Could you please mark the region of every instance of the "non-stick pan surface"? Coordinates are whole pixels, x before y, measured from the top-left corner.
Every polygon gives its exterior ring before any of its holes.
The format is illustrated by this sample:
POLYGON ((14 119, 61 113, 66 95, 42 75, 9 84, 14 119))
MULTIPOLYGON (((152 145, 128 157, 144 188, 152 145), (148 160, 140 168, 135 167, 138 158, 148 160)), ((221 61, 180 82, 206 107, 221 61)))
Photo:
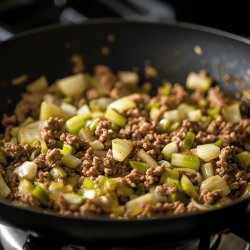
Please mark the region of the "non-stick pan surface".
MULTIPOLYGON (((233 95, 250 87, 250 50, 249 41, 226 33, 186 24, 158 24, 120 21, 101 21, 72 26, 47 28, 17 36, 12 39, 0 44, 0 98, 1 102, 0 113, 11 113, 16 102, 20 97, 20 92, 24 90, 24 85, 12 86, 10 83, 13 78, 26 73, 32 78, 41 75, 46 75, 51 82, 60 77, 72 74, 72 67, 70 60, 72 54, 79 54, 83 55, 88 70, 92 70, 95 64, 107 64, 114 70, 138 68, 143 77, 144 64, 149 62, 158 69, 159 74, 158 79, 154 80, 155 85, 160 84, 162 79, 184 83, 185 78, 190 71, 197 71, 201 69, 207 69, 225 91, 233 95), (110 47, 110 55, 104 56, 101 52, 102 47, 110 47), (111 43, 106 40, 109 34, 115 35, 115 42, 111 43), (194 53, 198 45, 201 53, 194 53), (222 83, 223 78, 229 79, 226 83, 222 83)), ((64 217, 16 207, 3 201, 0 204, 0 220, 4 223, 34 232, 80 241, 122 241, 127 243, 131 240, 143 238, 149 241, 170 241, 183 239, 189 237, 196 237, 208 232, 212 233, 229 227, 241 225, 243 221, 249 220, 246 214, 246 209, 249 202, 245 200, 221 209, 200 213, 179 215, 165 218, 142 220, 112 220, 105 218, 82 218, 64 217)))

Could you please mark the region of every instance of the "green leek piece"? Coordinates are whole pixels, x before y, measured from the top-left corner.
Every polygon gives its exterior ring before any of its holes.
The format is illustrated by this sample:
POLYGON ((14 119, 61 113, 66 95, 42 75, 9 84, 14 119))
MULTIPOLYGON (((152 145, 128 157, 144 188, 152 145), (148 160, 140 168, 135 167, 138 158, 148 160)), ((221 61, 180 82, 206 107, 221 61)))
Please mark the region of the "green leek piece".
POLYGON ((203 108, 207 106, 208 105, 208 101, 207 100, 202 98, 202 100, 201 98, 198 102, 199 107, 203 108))
POLYGON ((118 193, 119 193, 123 196, 125 196, 129 197, 134 194, 134 193, 133 189, 127 186, 120 183, 118 183, 117 188, 118 193))
POLYGON ((214 172, 212 163, 211 162, 207 162, 207 163, 201 165, 201 171, 202 175, 204 178, 205 179, 209 178, 210 177, 214 176, 214 172))
POLYGON ((25 179, 24 179, 22 180, 21 180, 18 186, 18 191, 23 194, 30 194, 35 187, 31 182, 25 179))
POLYGON ((1 173, 0 175, 0 197, 2 198, 6 198, 10 195, 11 191, 7 184, 6 183, 1 173))
POLYGON ((186 83, 186 87, 189 89, 200 90, 205 92, 209 90, 211 86, 213 80, 205 73, 207 72, 201 71, 198 74, 194 72, 190 72, 187 78, 186 83))
POLYGON ((121 127, 125 127, 125 126, 127 122, 126 118, 121 115, 114 110, 110 108, 106 110, 106 112, 104 117, 108 120, 112 122, 121 127))
POLYGON ((193 106, 189 104, 185 103, 181 103, 178 107, 177 109, 179 113, 179 115, 181 119, 182 120, 186 118, 187 118, 188 113, 194 110, 195 110, 195 106, 193 106))
POLYGON ((38 148, 34 150, 30 156, 29 160, 32 161, 38 156, 39 156, 41 152, 42 151, 38 148))
POLYGON ((94 151, 103 150, 104 150, 104 144, 101 142, 97 140, 93 140, 95 141, 90 141, 89 144, 92 148, 94 151))
POLYGON ((61 103, 62 100, 54 95, 50 94, 45 94, 43 97, 43 99, 46 103, 51 104, 52 104, 59 107, 61 103))
POLYGON ((102 111, 92 111, 91 114, 92 119, 93 118, 97 118, 104 117, 104 112, 102 111))
POLYGON ((182 124, 178 121, 175 122, 170 126, 169 131, 170 132, 177 130, 180 126, 182 124))
POLYGON ((185 204, 188 204, 190 200, 189 199, 183 191, 179 190, 176 190, 178 191, 170 196, 170 201, 175 202, 175 201, 179 201, 185 204))
POLYGON ((214 144, 219 147, 222 148, 223 146, 223 141, 220 139, 218 139, 214 144))
POLYGON ((32 196, 41 202, 42 205, 47 206, 49 204, 50 200, 48 193, 48 191, 41 185, 37 185, 31 192, 32 196))
POLYGON ((150 103, 145 105, 145 109, 150 111, 152 108, 160 108, 161 104, 158 102, 152 102, 150 103))
POLYGON ((23 163, 13 171, 18 177, 19 179, 23 179, 32 180, 34 179, 37 173, 37 164, 34 162, 28 161, 26 161, 23 163))
POLYGON ((151 167, 157 166, 158 165, 156 161, 147 153, 142 149, 137 152, 137 156, 144 162, 146 163, 151 167))
POLYGON ((211 144, 198 145, 197 148, 197 156, 206 162, 208 162, 218 157, 220 153, 220 148, 216 145, 211 143, 211 144))
POLYGON ((167 119, 161 119, 159 123, 159 127, 162 132, 167 132, 170 127, 171 123, 171 121, 167 119))
POLYGON ((126 96, 127 97, 123 97, 114 101, 115 102, 110 103, 108 107, 115 110, 119 112, 123 112, 129 109, 132 109, 136 107, 136 103, 132 100, 131 101, 130 97, 126 96))
POLYGON ((41 138, 41 137, 40 133, 44 124, 44 121, 36 121, 36 122, 29 124, 28 125, 24 127, 20 127, 18 131, 18 140, 21 145, 30 144, 36 140, 40 140, 41 138))
POLYGON ((192 183, 188 177, 184 175, 183 174, 180 181, 180 185, 182 189, 187 195, 195 200, 196 200, 200 197, 199 196, 197 192, 192 183))
POLYGON ((189 155, 177 153, 173 153, 171 159, 171 164, 174 166, 184 168, 189 168, 193 169, 199 172, 200 162, 199 158, 195 155, 189 155))
POLYGON ((150 204, 156 204, 157 201, 156 200, 152 193, 147 193, 127 202, 125 206, 126 211, 129 216, 135 216, 139 214, 143 211, 144 206, 150 204))
POLYGON ((73 117, 74 116, 77 114, 77 110, 75 106, 71 104, 63 102, 62 102, 60 106, 61 110, 66 113, 69 117, 73 117))
POLYGON ((27 88, 26 88, 28 92, 33 93, 39 93, 47 89, 49 84, 48 85, 48 81, 46 77, 44 76, 42 76, 40 77, 33 82, 29 84, 28 84, 27 88))
POLYGON ((93 111, 102 111, 106 110, 108 106, 112 101, 112 99, 110 98, 105 97, 101 97, 101 98, 90 100, 89 105, 90 109, 93 111))
POLYGON ((64 194, 63 195, 64 199, 70 204, 73 205, 80 205, 82 204, 84 200, 82 196, 78 194, 74 193, 66 193, 64 194))
POLYGON ((233 104, 229 106, 224 107, 222 110, 222 114, 224 118, 227 122, 236 123, 240 122, 242 120, 240 108, 240 103, 236 103, 234 104, 233 104))
POLYGON ((163 173, 160 179, 160 182, 161 184, 168 183, 168 178, 174 179, 178 181, 179 183, 179 172, 177 170, 173 169, 166 169, 166 172, 163 173))
POLYGON ((73 147, 72 146, 65 143, 63 144, 62 153, 65 155, 72 155, 74 152, 75 151, 73 147))
POLYGON ((159 118, 161 114, 161 112, 159 108, 152 108, 150 111, 149 115, 151 120, 153 121, 157 121, 159 118))
POLYGON ((77 113, 78 115, 82 115, 86 121, 88 119, 91 117, 91 111, 88 105, 86 104, 82 106, 77 110, 77 113))
POLYGON ((167 168, 172 168, 172 165, 170 164, 171 163, 165 160, 162 160, 158 162, 158 165, 162 165, 166 167, 167 168))
POLYGON ((66 177, 67 175, 67 173, 62 169, 64 168, 58 167, 53 167, 50 171, 51 176, 55 179, 60 178, 62 179, 66 177))
POLYGON ((44 140, 40 140, 41 151, 43 154, 47 153, 48 149, 46 142, 44 140))
POLYGON ((137 170, 141 172, 146 172, 146 171, 149 167, 150 166, 146 163, 144 163, 136 161, 130 161, 130 163, 129 161, 130 165, 132 168, 137 170))
POLYGON ((77 115, 71 118, 66 121, 66 126, 69 132, 73 134, 77 134, 81 128, 83 128, 85 125, 85 120, 83 115, 77 115))
POLYGON ((81 160, 76 157, 72 155, 63 155, 62 160, 63 165, 69 168, 75 169, 79 167, 81 164, 81 160))
POLYGON ((24 127, 30 124, 35 122, 35 121, 32 117, 28 117, 21 125, 20 123, 20 127, 24 127))
POLYGON ((174 168, 172 169, 179 172, 183 172, 186 173, 184 172, 196 174, 199 173, 195 170, 191 168, 186 168, 176 167, 178 168, 174 168))
POLYGON ((242 199, 246 199, 250 198, 250 185, 246 186, 246 187, 244 191, 241 196, 242 199))
POLYGON ((223 178, 218 175, 217 175, 210 177, 205 180, 201 183, 200 190, 200 192, 203 192, 205 189, 206 191, 221 190, 223 195, 223 196, 227 196, 231 191, 227 184, 227 183, 223 178))
POLYGON ((183 141, 182 147, 185 149, 190 149, 192 146, 193 142, 195 138, 195 134, 192 132, 187 132, 183 141))
POLYGON ((165 184, 166 183, 170 185, 170 186, 174 186, 179 187, 180 183, 179 180, 175 179, 176 178, 167 177, 165 184))
MULTIPOLYGON (((68 97, 64 97, 62 100, 63 102, 71 104, 73 103, 73 97, 67 96, 68 97)), ((59 104, 60 104, 60 103, 59 102, 59 104)))
POLYGON ((127 71, 119 71, 117 75, 118 75, 118 77, 121 81, 122 83, 126 85, 130 85, 134 86, 134 85, 138 86, 137 85, 139 82, 139 76, 137 72, 127 71))
POLYGON ((80 73, 78 74, 66 77, 62 79, 58 80, 58 87, 61 92, 66 96, 81 96, 87 87, 87 81, 84 75, 80 73))
POLYGON ((81 187, 81 188, 88 189, 93 189, 94 187, 94 182, 91 178, 90 180, 90 177, 85 177, 83 181, 83 183, 81 187))
POLYGON ((187 114, 189 120, 196 122, 197 122, 201 121, 202 117, 202 113, 200 109, 195 110, 191 111, 187 114))
POLYGON ((44 100, 41 104, 40 111, 40 120, 47 120, 51 117, 56 117, 61 118, 65 120, 67 120, 69 117, 65 112, 61 110, 61 108, 53 104, 50 104, 45 101, 44 100))
POLYGON ((158 91, 158 95, 165 96, 170 96, 172 91, 172 86, 171 84, 167 82, 168 83, 165 83, 161 86, 163 87, 160 87, 158 91))
POLYGON ((126 158, 128 157, 128 156, 131 152, 133 148, 132 142, 128 140, 124 139, 113 139, 112 142, 112 150, 113 158, 118 161, 122 161, 126 158))
POLYGON ((104 185, 104 189, 108 191, 112 191, 116 190, 117 187, 119 182, 119 178, 109 178, 105 181, 104 185))
POLYGON ((174 141, 169 143, 162 149, 161 153, 165 159, 169 161, 170 160, 173 153, 177 153, 178 151, 178 147, 177 142, 174 141))
POLYGON ((86 127, 89 128, 92 132, 96 132, 95 131, 100 121, 100 119, 98 118, 96 118, 92 120, 88 120, 86 123, 86 127))
POLYGON ((246 151, 242 152, 236 155, 236 159, 238 164, 241 169, 248 171, 250 167, 250 153, 246 151))
POLYGON ((216 108, 212 108, 208 109, 207 114, 208 112, 209 117, 211 117, 213 119, 217 117, 220 113, 220 109, 215 107, 216 108))
POLYGON ((179 111, 177 109, 173 109, 175 110, 172 110, 164 112, 164 116, 163 114, 164 119, 168 119, 167 120, 175 122, 176 121, 180 121, 181 119, 179 111))
POLYGON ((8 163, 2 151, 0 151, 0 164, 4 165, 2 166, 7 166, 8 164, 8 163))
POLYGON ((108 177, 106 176, 101 176, 103 175, 99 176, 96 180, 94 188, 95 187, 96 189, 96 187, 102 189, 104 188, 105 183, 108 179, 108 177))
POLYGON ((81 128, 78 134, 79 137, 84 141, 90 143, 88 142, 94 141, 94 137, 92 131, 91 132, 90 128, 81 128))

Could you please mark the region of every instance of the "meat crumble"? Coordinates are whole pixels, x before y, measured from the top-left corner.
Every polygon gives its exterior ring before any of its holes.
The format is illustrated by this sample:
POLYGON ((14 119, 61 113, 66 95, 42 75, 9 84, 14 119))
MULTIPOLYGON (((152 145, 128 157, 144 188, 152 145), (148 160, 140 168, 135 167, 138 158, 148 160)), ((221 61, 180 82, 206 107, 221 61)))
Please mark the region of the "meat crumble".
POLYGON ((0 181, 3 188, 0 196, 19 206, 33 207, 65 215, 84 216, 99 214, 107 215, 112 218, 151 217, 161 215, 178 214, 219 207, 234 200, 250 197, 250 120, 244 110, 243 104, 223 93, 219 86, 213 86, 213 81, 204 70, 199 73, 192 72, 187 76, 186 87, 192 91, 188 91, 180 84, 165 83, 159 87, 157 95, 152 97, 149 92, 152 86, 148 83, 140 84, 138 74, 134 72, 122 71, 116 74, 108 66, 100 65, 95 67, 95 74, 81 73, 58 80, 41 93, 39 86, 36 93, 36 83, 32 83, 32 93, 24 93, 12 115, 4 115, 2 121, 5 131, 0 143, 0 181))

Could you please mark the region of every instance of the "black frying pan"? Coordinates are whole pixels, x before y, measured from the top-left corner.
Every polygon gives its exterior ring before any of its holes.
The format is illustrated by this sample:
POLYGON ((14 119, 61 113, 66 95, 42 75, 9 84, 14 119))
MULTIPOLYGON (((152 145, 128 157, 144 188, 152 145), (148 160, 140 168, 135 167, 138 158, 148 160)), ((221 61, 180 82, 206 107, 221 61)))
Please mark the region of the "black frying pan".
MULTIPOLYGON (((1 85, 0 98, 1 102, 0 109, 1 114, 7 112, 11 113, 17 100, 25 86, 13 86, 9 83, 13 78, 27 72, 31 78, 44 74, 52 81, 62 76, 72 74, 72 66, 68 59, 75 53, 83 54, 88 70, 92 70, 94 65, 101 63, 108 64, 113 70, 130 69, 137 66, 142 74, 145 61, 149 59, 159 72, 159 77, 154 82, 159 85, 162 78, 183 83, 189 71, 196 71, 206 68, 225 91, 233 95, 243 89, 250 88, 250 77, 249 73, 250 63, 250 50, 249 41, 223 32, 187 24, 159 24, 119 21, 100 21, 64 27, 55 27, 42 29, 17 36, 0 45, 0 81, 1 85), (100 53, 102 46, 109 46, 111 51, 109 56, 104 56, 100 53), (107 37, 110 33, 115 35, 116 41, 112 44, 107 42, 107 37), (194 52, 194 46, 200 46, 203 52, 200 56, 194 52), (226 74, 232 77, 226 84, 221 81, 226 74)), ((250 233, 249 213, 250 215, 249 201, 245 200, 217 210, 154 219, 121 221, 104 218, 84 218, 64 217, 16 207, 4 201, 0 201, 0 218, 1 222, 33 232, 73 241, 102 242, 120 242, 117 244, 128 244, 133 240, 151 241, 157 244, 166 241, 182 240, 188 237, 197 237, 229 228, 234 228, 239 231, 244 231, 246 238, 250 233)))

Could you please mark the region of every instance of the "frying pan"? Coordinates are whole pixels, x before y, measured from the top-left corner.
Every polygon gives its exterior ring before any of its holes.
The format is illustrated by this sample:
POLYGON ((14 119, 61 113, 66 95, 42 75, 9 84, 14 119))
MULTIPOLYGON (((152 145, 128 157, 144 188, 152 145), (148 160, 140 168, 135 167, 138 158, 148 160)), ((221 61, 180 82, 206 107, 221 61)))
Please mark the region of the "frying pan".
MULTIPOLYGON (((184 83, 187 75, 190 71, 198 71, 202 69, 207 69, 224 91, 232 95, 250 87, 250 42, 245 39, 223 32, 194 25, 180 23, 176 24, 166 23, 159 24, 140 22, 130 22, 118 20, 105 20, 89 22, 77 25, 44 28, 17 36, 0 44, 0 98, 1 102, 0 113, 11 113, 25 86, 13 86, 9 83, 14 77, 24 74, 28 74, 30 78, 45 74, 51 82, 60 77, 72 74, 72 66, 69 59, 75 53, 82 54, 86 63, 86 69, 91 72, 95 64, 105 64, 110 66, 114 71, 122 69, 127 70, 137 67, 143 79, 144 64, 149 62, 158 69, 158 78, 153 80, 156 88, 163 78, 173 82, 184 83), (110 54, 106 57, 99 51, 107 45, 110 49, 110 54), (108 43, 107 38, 108 34, 115 34, 115 43, 108 43), (196 54, 193 48, 199 46, 201 53, 196 54), (222 81, 227 75, 227 81, 222 81)), ((114 220, 103 217, 82 218, 66 217, 54 214, 14 206, 5 201, 0 201, 0 221, 5 224, 23 229, 35 234, 50 236, 61 239, 91 243, 106 244, 111 241, 115 244, 146 243, 159 244, 164 241, 179 241, 188 238, 200 237, 230 228, 240 232, 242 237, 249 238, 250 230, 250 213, 249 200, 244 200, 216 210, 141 220, 114 220)))

